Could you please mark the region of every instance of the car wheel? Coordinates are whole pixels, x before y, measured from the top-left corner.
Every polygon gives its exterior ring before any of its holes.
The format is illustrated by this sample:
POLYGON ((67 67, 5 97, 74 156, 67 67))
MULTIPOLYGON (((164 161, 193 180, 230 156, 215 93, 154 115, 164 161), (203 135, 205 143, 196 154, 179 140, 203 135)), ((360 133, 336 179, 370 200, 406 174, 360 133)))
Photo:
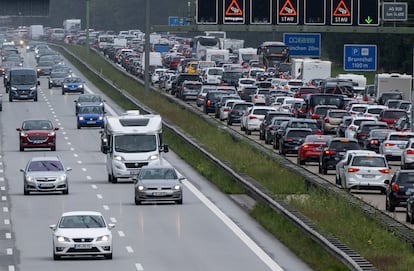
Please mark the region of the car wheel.
POLYGON ((176 203, 177 204, 182 205, 183 203, 183 199, 179 199, 181 200, 177 200, 176 203))
POLYGON ((135 205, 140 205, 141 203, 142 202, 135 197, 134 202, 135 200, 135 205))
POLYGON ((69 191, 68 185, 67 188, 64 190, 62 192, 63 195, 68 195, 69 191))
POLYGON ((246 133, 247 135, 251 135, 252 131, 251 133, 251 130, 246 129, 246 133))
POLYGON ((81 129, 81 127, 79 123, 77 123, 77 129, 81 129))
POLYGON ((232 126, 232 122, 228 120, 227 123, 228 126, 232 126))
POLYGON ((305 165, 306 164, 305 160, 301 159, 298 158, 298 164, 301 165, 305 165))
POLYGON ((56 146, 52 146, 54 147, 51 147, 51 151, 56 151, 56 146))
POLYGON ((392 212, 396 211, 395 210, 395 206, 391 205, 390 201, 389 201, 387 197, 386 202, 386 210, 392 212))
POLYGON ((0 105, 0 113, 2 110, 2 105, 0 105))
POLYGON ((327 171, 328 171, 326 167, 327 166, 322 166, 322 173, 323 175, 327 175, 327 171))
POLYGON ((38 100, 38 99, 37 95, 36 95, 33 100, 35 101, 33 102, 37 102, 38 100))
POLYGON ((267 137, 264 137, 264 142, 265 144, 269 144, 270 142, 267 137))
POLYGON ((24 187, 24 195, 29 195, 30 193, 27 189, 25 185, 24 187))
POLYGON ((104 255, 105 259, 111 260, 113 258, 113 254, 111 253, 107 254, 104 255))
POLYGON ((410 219, 409 223, 410 221, 410 224, 414 224, 414 217, 412 212, 411 214, 410 219))
POLYGON ((381 188, 380 193, 384 195, 386 194, 386 189, 385 188, 381 188))
POLYGON ((62 95, 65 95, 65 91, 62 90, 62 95))
POLYGON ((61 258, 61 256, 57 255, 54 253, 53 255, 53 259, 56 260, 60 260, 61 258))
POLYGON ((113 183, 117 183, 118 181, 117 177, 116 177, 112 175, 112 179, 111 182, 113 183))
POLYGON ((13 100, 12 96, 13 95, 9 94, 9 102, 12 102, 13 100))
POLYGON ((320 162, 318 165, 318 173, 321 174, 322 174, 322 168, 320 162))
POLYGON ((110 174, 108 174, 108 182, 112 182, 112 175, 110 174))
POLYGON ((48 89, 51 89, 52 88, 51 84, 48 84, 48 89))
POLYGON ((338 186, 339 184, 340 186, 341 182, 338 177, 338 175, 336 175, 335 178, 335 182, 338 186))
POLYGON ((23 152, 24 151, 24 147, 20 146, 19 150, 21 151, 19 152, 23 152))

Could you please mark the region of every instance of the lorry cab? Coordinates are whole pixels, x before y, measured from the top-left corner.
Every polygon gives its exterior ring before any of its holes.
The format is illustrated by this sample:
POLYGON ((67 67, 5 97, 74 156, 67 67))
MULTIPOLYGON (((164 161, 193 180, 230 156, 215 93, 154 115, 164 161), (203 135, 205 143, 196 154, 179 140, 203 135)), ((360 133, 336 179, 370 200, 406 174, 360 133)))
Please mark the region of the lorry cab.
POLYGON ((104 129, 101 133, 101 151, 107 155, 107 162, 108 182, 117 183, 119 179, 131 180, 139 171, 141 167, 153 163, 159 162, 161 158, 160 153, 169 151, 168 145, 162 144, 162 120, 160 115, 147 114, 143 115, 139 115, 139 113, 129 111, 125 114, 120 116, 106 116, 104 129))

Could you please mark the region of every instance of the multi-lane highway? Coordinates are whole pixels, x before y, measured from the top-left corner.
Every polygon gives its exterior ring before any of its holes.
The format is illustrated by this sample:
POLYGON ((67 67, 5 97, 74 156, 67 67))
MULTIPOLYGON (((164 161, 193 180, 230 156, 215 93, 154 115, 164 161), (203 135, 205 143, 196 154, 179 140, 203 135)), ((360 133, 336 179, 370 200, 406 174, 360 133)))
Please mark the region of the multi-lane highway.
MULTIPOLYGON (((74 102, 78 94, 62 96, 60 88, 48 89, 46 77, 40 79, 39 102, 3 100, 3 111, 0 115, 1 145, 0 168, 1 205, 0 216, 0 258, 0 270, 112 270, 305 270, 311 270, 307 266, 250 218, 234 201, 223 195, 206 180, 187 165, 172 152, 163 155, 167 162, 173 164, 187 179, 184 183, 184 205, 164 204, 152 204, 136 206, 133 200, 133 184, 129 182, 114 184, 108 182, 105 166, 105 157, 99 150, 100 139, 98 128, 89 128, 77 129, 74 102), (108 221, 117 225, 113 231, 114 239, 114 260, 80 259, 65 259, 61 261, 53 261, 52 252, 52 233, 48 226, 56 223, 62 212, 73 210, 94 210, 102 212, 108 221), (34 194, 27 196, 23 195, 23 179, 20 170, 32 156, 60 155, 66 167, 74 169, 69 172, 69 194, 34 194), (60 128, 57 132, 57 152, 46 150, 33 150, 19 151, 17 129, 24 119, 49 118, 60 128)), ((117 114, 123 111, 106 97, 108 114, 117 114)), ((23 52, 26 66, 35 66, 32 53, 23 52)), ((87 92, 101 93, 91 83, 87 82, 87 92)), ((0 91, 7 98, 3 86, 0 91)))

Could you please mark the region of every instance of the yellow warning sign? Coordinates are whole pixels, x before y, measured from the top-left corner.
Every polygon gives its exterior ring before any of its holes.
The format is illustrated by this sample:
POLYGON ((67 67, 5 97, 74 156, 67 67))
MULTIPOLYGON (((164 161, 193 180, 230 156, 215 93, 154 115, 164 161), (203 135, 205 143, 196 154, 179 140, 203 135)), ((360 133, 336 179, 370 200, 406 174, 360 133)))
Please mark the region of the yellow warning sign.
POLYGON ((232 1, 225 11, 225 15, 228 16, 243 16, 243 11, 240 7, 237 1, 238 0, 232 0, 232 1))
POLYGON ((338 4, 333 13, 333 16, 344 17, 350 17, 351 15, 351 13, 349 9, 344 1, 345 0, 341 0, 338 4))
POLYGON ((280 16, 296 16, 297 14, 295 7, 293 5, 290 0, 287 0, 280 10, 279 13, 280 16))

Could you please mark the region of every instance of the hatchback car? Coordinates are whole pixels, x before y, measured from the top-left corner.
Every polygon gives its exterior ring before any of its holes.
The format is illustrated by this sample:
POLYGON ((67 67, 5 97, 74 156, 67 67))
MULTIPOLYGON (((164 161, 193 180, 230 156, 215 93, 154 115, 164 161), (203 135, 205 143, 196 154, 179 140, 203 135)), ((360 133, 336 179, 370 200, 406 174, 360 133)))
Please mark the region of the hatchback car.
POLYGON ((388 160, 400 160, 403 151, 406 147, 407 144, 410 139, 410 138, 414 138, 414 133, 412 132, 389 132, 380 147, 379 151, 382 155, 383 153, 387 159, 388 160))
POLYGON ((104 116, 105 112, 103 110, 102 106, 98 105, 83 105, 79 107, 77 117, 77 129, 79 129, 82 127, 99 127, 104 128, 104 116))
POLYGON ((56 224, 50 225, 49 227, 53 232, 52 242, 53 246, 53 260, 59 260, 63 256, 96 256, 101 255, 108 259, 112 259, 113 253, 112 235, 111 231, 115 226, 115 224, 108 224, 101 213, 93 211, 74 211, 63 213, 56 224))
POLYGON ((54 126, 50 120, 44 119, 38 120, 25 120, 20 127, 15 129, 19 132, 19 150, 23 151, 27 148, 49 148, 53 151, 57 150, 56 149, 56 131, 60 129, 54 126))
POLYGON ((96 94, 81 94, 78 98, 78 99, 74 101, 75 103, 75 110, 76 114, 78 114, 79 108, 84 105, 98 105, 102 107, 102 110, 104 110, 104 105, 105 101, 100 95, 96 94))
POLYGON ((138 205, 144 202, 153 201, 171 201, 179 204, 183 204, 183 188, 182 181, 184 178, 178 175, 177 171, 172 166, 153 165, 155 166, 145 166, 141 168, 135 181, 134 189, 135 193, 134 198, 135 204, 138 205))
POLYGON ((224 121, 227 120, 229 112, 231 109, 234 103, 239 102, 240 100, 240 98, 236 99, 227 99, 225 100, 223 105, 221 107, 220 105, 219 113, 219 117, 220 121, 224 121))
POLYGON ((308 162, 314 161, 318 162, 320 154, 322 150, 326 145, 328 141, 333 137, 329 135, 308 135, 301 146, 299 146, 298 151, 297 164, 301 165, 305 165, 307 161, 308 162))
POLYGON ((46 157, 48 156, 43 156, 39 157, 34 157, 29 160, 25 168, 20 170, 23 174, 24 191, 24 195, 28 195, 32 192, 61 192, 64 194, 68 194, 69 190, 67 172, 71 170, 71 168, 65 168, 60 158, 56 156, 46 157))
POLYGON ((353 189, 374 190, 379 190, 384 194, 388 186, 390 178, 390 168, 384 156, 380 154, 354 154, 349 163, 344 165, 344 178, 343 182, 344 186, 343 188, 349 190, 353 189))
POLYGON ((392 177, 386 190, 386 211, 394 212, 396 207, 403 207, 407 206, 407 201, 410 196, 414 193, 414 170, 397 170, 392 177))
POLYGON ((285 133, 281 138, 279 144, 279 154, 284 155, 288 154, 289 153, 297 153, 299 148, 303 143, 306 137, 310 135, 312 135, 312 130, 309 128, 288 128, 285 133))
POLYGON ((266 106, 254 106, 250 108, 249 108, 242 117, 241 119, 241 123, 240 127, 243 132, 244 130, 246 134, 249 135, 254 131, 258 131, 260 130, 260 126, 265 116, 268 111, 276 111, 276 109, 272 107, 266 106))
POLYGON ((326 113, 326 114, 323 120, 321 129, 323 133, 336 133, 338 127, 341 121, 344 116, 348 116, 349 114, 346 110, 338 109, 329 109, 326 113))
POLYGON ((52 71, 49 77, 48 88, 50 89, 54 87, 61 87, 63 82, 64 78, 66 78, 68 74, 65 72, 56 72, 52 71))
POLYGON ((343 159, 346 151, 351 150, 359 150, 360 147, 356 139, 340 138, 336 137, 331 139, 327 144, 325 148, 321 152, 320 158, 318 163, 319 173, 326 175, 329 169, 336 169, 336 165, 339 161, 343 159))
POLYGON ((67 77, 63 80, 62 85, 62 95, 64 95, 67 93, 79 93, 84 94, 84 83, 82 79, 78 77, 67 77))
POLYGON ((277 131, 284 122, 288 122, 293 117, 285 116, 275 116, 277 117, 272 117, 272 119, 270 120, 268 125, 266 125, 264 133, 264 140, 265 144, 274 144, 274 139, 275 141, 277 131))
POLYGON ((374 129, 386 129, 388 128, 387 123, 378 121, 370 121, 366 122, 362 121, 355 134, 355 137, 358 141, 362 147, 365 140, 368 136, 370 131, 374 129))
POLYGON ((389 132, 394 132, 394 130, 384 129, 374 129, 370 131, 369 131, 368 135, 363 142, 362 147, 363 145, 363 149, 370 150, 374 151, 378 153, 383 141, 385 140, 389 132))
POLYGON ((342 159, 336 165, 336 172, 335 183, 344 187, 344 184, 342 183, 344 178, 344 169, 345 165, 349 164, 349 163, 351 160, 353 155, 360 154, 368 154, 366 155, 373 154, 377 154, 373 151, 365 150, 349 150, 347 151, 346 151, 342 159))
POLYGON ((232 125, 235 123, 239 123, 241 122, 241 118, 247 110, 248 108, 253 106, 253 103, 249 102, 241 101, 234 103, 229 111, 227 118, 227 125, 231 126, 232 125))
POLYGON ((408 118, 408 115, 406 111, 402 109, 384 109, 380 114, 378 118, 379 121, 387 122, 389 130, 390 129, 394 129, 395 125, 396 122, 401 118, 408 118))

